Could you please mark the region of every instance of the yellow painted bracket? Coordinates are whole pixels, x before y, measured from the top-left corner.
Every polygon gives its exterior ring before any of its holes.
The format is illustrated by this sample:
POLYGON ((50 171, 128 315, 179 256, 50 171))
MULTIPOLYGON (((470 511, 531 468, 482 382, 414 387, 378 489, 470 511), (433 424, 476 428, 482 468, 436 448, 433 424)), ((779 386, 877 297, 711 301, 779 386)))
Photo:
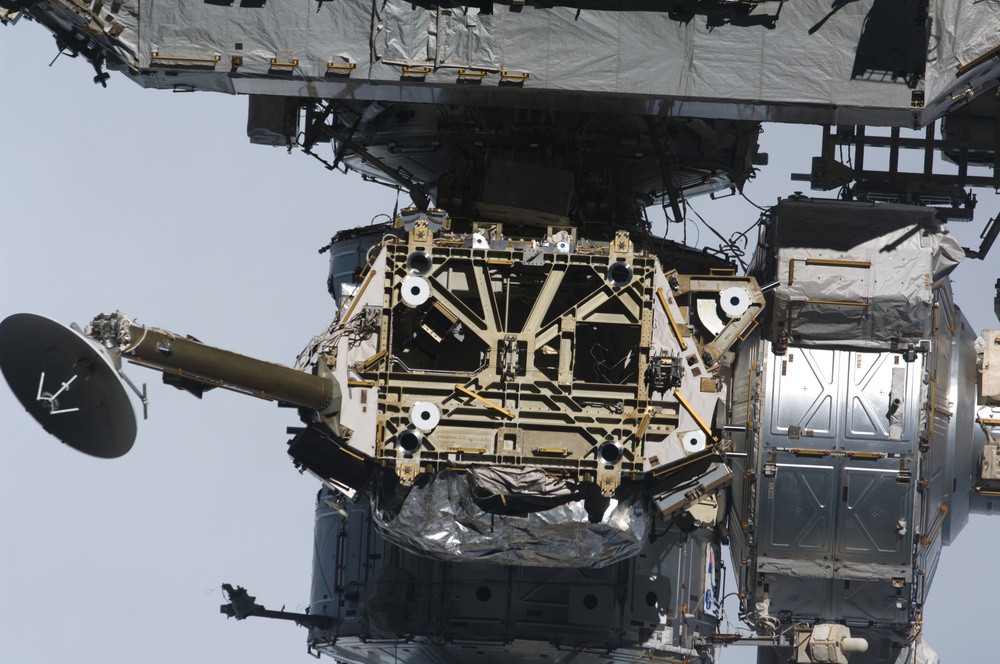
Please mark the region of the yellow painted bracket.
POLYGON ((811 258, 804 261, 807 266, 822 266, 843 267, 864 268, 866 269, 871 267, 871 261, 857 261, 838 259, 815 259, 811 258))
POLYGON ((356 63, 336 64, 331 61, 327 61, 327 68, 328 72, 344 73, 345 74, 349 73, 356 68, 356 63))
POLYGON ((529 72, 520 72, 518 73, 505 71, 501 71, 500 75, 503 82, 525 82, 529 77, 529 72))
POLYGON ((347 313, 341 320, 345 322, 350 319, 356 306, 361 299, 361 296, 371 281, 375 273, 370 271, 363 283, 361 287, 357 290, 353 296, 353 300, 350 308, 349 308, 347 313))
POLYGON ((795 455, 800 456, 816 457, 820 458, 828 456, 833 453, 829 450, 799 448, 795 448, 790 451, 795 455))
POLYGON ((845 455, 852 460, 879 460, 886 457, 885 453, 872 452, 850 451, 845 455))
POLYGON ((683 396, 679 390, 674 390, 673 394, 680 404, 692 417, 698 425, 701 430, 714 442, 717 443, 718 439, 713 433, 711 429, 708 425, 694 409, 688 401, 683 396))
MULTIPOLYGON (((945 289, 943 285, 939 285, 937 288, 940 292, 947 306, 946 311, 948 315, 949 330, 952 335, 954 335, 957 329, 956 316, 952 302, 947 290, 945 289)), ((938 327, 936 318, 933 332, 936 333, 938 327)))
POLYGON ((864 302, 841 301, 817 300, 808 299, 800 301, 796 301, 795 304, 810 305, 842 306, 868 308, 870 305, 864 302))
POLYGON ((274 58, 270 58, 270 66, 278 68, 296 68, 299 64, 299 59, 293 59, 288 62, 280 62, 274 58))
POLYGON ((653 408, 648 405, 641 420, 636 435, 637 439, 641 440, 644 436, 647 430, 653 413, 653 408))
POLYGON ((924 546, 929 546, 935 539, 942 526, 949 509, 948 505, 941 505, 939 508, 939 513, 932 531, 921 539, 921 544, 924 546))
POLYGON ((687 345, 683 339, 680 329, 673 317, 664 294, 661 288, 657 288, 657 295, 660 303, 667 317, 672 330, 680 345, 682 351, 687 350, 687 345))
POLYGON ((759 322, 756 318, 752 318, 747 324, 745 328, 736 336, 741 341, 745 341, 754 330, 759 326, 759 322))
POLYGON ((339 450, 358 460, 364 462, 366 458, 353 451, 346 446, 340 446, 339 450))
POLYGON ((925 406, 928 412, 927 425, 924 436, 929 443, 934 431, 934 425, 935 419, 933 415, 936 409, 936 374, 929 374, 927 378, 929 399, 925 406))
POLYGON ((569 456, 570 453, 564 448, 538 448, 534 450, 535 454, 542 455, 560 456, 563 457, 569 456))
POLYGON ((456 384, 455 389, 470 397, 499 412, 509 418, 514 419, 516 415, 510 411, 479 395, 473 391, 461 385, 456 384))
POLYGON ((658 470, 654 470, 650 475, 654 478, 658 478, 662 476, 673 472, 681 468, 698 462, 715 455, 715 450, 710 449, 687 458, 679 462, 666 465, 658 470))
POLYGON ((388 355, 388 350, 383 349, 367 360, 363 363, 362 368, 363 371, 366 371, 377 365, 382 359, 388 355))
POLYGON ((872 264, 868 261, 857 261, 838 259, 797 259, 791 258, 789 261, 788 285, 792 285, 794 281, 795 261, 802 262, 808 266, 846 267, 851 268, 855 268, 870 269, 872 264))
POLYGON ((959 76, 963 74, 982 63, 996 56, 1000 53, 1000 47, 997 47, 986 52, 967 63, 963 65, 959 65, 956 69, 959 76))
POLYGON ((933 412, 944 417, 949 419, 954 416, 954 413, 946 409, 945 409, 936 406, 933 408, 933 412))

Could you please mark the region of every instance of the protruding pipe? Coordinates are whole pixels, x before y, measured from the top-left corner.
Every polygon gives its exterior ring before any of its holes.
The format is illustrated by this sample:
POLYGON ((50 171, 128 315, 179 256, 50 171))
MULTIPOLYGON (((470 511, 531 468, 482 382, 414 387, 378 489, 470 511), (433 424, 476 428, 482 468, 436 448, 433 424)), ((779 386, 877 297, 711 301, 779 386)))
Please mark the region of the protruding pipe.
POLYGON ((862 653, 867 652, 869 645, 868 641, 866 639, 858 637, 846 637, 841 640, 841 649, 845 654, 862 653))
MULTIPOLYGON (((332 378, 313 375, 281 365, 256 359, 207 345, 193 339, 181 337, 172 333, 131 323, 128 329, 128 341, 122 339, 121 355, 131 362, 186 379, 211 386, 227 388, 261 398, 283 402, 321 412, 327 411, 339 396, 339 390, 332 378)), ((100 316, 91 327, 99 329, 100 316)))

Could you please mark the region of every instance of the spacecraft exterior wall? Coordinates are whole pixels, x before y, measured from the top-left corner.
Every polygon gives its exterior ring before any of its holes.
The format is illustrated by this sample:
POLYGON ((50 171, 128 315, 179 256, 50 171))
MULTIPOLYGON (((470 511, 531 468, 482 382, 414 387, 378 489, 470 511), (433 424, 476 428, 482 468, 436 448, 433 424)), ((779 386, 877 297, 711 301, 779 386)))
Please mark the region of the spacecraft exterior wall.
POLYGON ((866 0, 829 7, 809 2, 759 3, 747 22, 699 16, 680 21, 664 8, 623 10, 577 6, 502 5, 449 7, 389 0, 371 5, 352 3, 176 3, 133 0, 116 5, 112 14, 60 2, 30 5, 29 12, 62 34, 86 35, 86 53, 107 53, 109 62, 145 86, 179 90, 207 90, 233 93, 546 108, 787 122, 902 125, 925 124, 994 83, 997 65, 993 56, 1000 17, 991 3, 971 3, 961 0, 933 0, 928 7, 866 0))
POLYGON ((807 346, 839 345, 859 349, 894 350, 930 337, 936 320, 933 309, 940 292, 939 283, 962 259, 965 253, 929 207, 853 202, 786 199, 774 207, 775 227, 769 236, 766 254, 770 264, 767 277, 779 281, 769 313, 772 340, 784 333, 791 343, 807 346))
MULTIPOLYGON (((757 262, 766 279, 783 270, 775 302, 801 279, 845 299, 862 292, 878 297, 878 288, 856 275, 881 262, 880 286, 907 279, 930 298, 914 315, 915 334, 869 334, 856 327, 819 326, 790 336, 784 323, 770 328, 770 339, 752 339, 741 348, 734 364, 729 419, 747 430, 733 433, 731 526, 733 559, 751 622, 764 634, 789 621, 840 622, 863 630, 872 647, 868 654, 852 656, 854 662, 894 660, 919 619, 944 545, 952 541, 968 520, 975 463, 973 440, 976 351, 966 318, 954 304, 947 274, 952 243, 915 211, 894 215, 902 225, 885 233, 873 233, 876 225, 862 207, 830 202, 791 201, 778 207, 763 241, 770 261, 757 262), (833 268, 837 262, 845 263, 823 275, 790 271, 786 245, 807 247, 815 268, 833 268), (810 213, 835 220, 830 211, 841 210, 829 232, 809 232, 810 213), (782 224, 794 225, 782 242, 782 224), (900 253, 908 238, 918 245, 900 253), (854 255, 868 243, 873 250, 854 255)), ((787 307, 777 306, 773 316, 787 315, 787 307)), ((894 213, 894 206, 884 206, 880 212, 894 213)), ((854 316, 854 323, 872 323, 854 316)))

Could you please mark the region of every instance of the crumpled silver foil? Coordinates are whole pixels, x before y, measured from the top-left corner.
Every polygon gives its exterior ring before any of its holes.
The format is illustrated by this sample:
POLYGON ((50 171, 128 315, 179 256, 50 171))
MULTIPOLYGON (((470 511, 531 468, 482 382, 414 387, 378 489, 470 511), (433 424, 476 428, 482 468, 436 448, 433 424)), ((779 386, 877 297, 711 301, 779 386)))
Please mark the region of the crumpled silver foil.
POLYGON ((535 469, 479 467, 473 469, 438 473, 426 483, 412 488, 397 512, 383 509, 377 498, 372 514, 376 525, 383 537, 401 547, 418 554, 444 560, 489 562, 514 565, 577 567, 602 567, 637 554, 649 528, 650 515, 639 487, 622 498, 606 500, 598 522, 591 521, 596 516, 592 500, 590 512, 574 486, 535 469), (563 502, 548 509, 515 515, 490 513, 481 509, 473 496, 509 497, 514 506, 518 497, 563 502))

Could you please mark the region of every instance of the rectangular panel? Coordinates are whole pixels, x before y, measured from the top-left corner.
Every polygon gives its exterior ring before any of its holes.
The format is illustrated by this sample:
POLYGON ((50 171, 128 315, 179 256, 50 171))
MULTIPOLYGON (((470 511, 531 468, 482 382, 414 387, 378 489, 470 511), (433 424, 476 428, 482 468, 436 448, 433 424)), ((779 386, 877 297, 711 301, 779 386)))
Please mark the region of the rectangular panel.
MULTIPOLYGON (((799 348, 789 348, 785 356, 775 356, 770 367, 773 376, 769 431, 773 434, 787 436, 791 447, 816 446, 816 442, 810 445, 810 438, 834 438, 837 434, 838 414, 841 402, 839 397, 840 383, 840 365, 837 351, 799 348)), ((828 440, 822 446, 830 445, 828 440)))
POLYGON ((464 628, 475 622, 492 623, 492 629, 498 629, 497 622, 506 623, 508 608, 508 572, 502 568, 491 565, 472 564, 450 566, 449 591, 446 597, 448 616, 452 624, 464 628))
POLYGON ((892 587, 889 579, 883 581, 837 580, 833 582, 835 601, 839 606, 838 617, 848 621, 855 621, 906 624, 909 620, 908 614, 910 591, 909 583, 898 589, 892 587))
POLYGON ((788 463, 779 463, 774 477, 764 479, 759 499, 761 506, 759 523, 763 524, 759 553, 760 557, 797 558, 812 559, 831 555, 835 520, 834 508, 835 468, 831 466, 788 463))
MULTIPOLYGON (((909 385, 915 376, 914 363, 906 363, 899 353, 872 353, 853 352, 846 353, 847 365, 846 426, 844 438, 877 441, 905 440, 912 436, 912 420, 919 405, 911 402, 909 385)), ((847 443, 847 449, 854 449, 851 444, 847 443)))
POLYGON ((532 629, 550 630, 566 624, 568 619, 569 589, 573 584, 580 582, 575 570, 535 568, 522 568, 516 570, 511 609, 512 622, 518 629, 519 634, 529 634, 532 629))
POLYGON ((815 578, 801 577, 793 573, 780 575, 766 574, 765 581, 772 606, 776 610, 791 612, 793 619, 807 620, 831 618, 831 597, 830 586, 835 582, 827 578, 815 578))
POLYGON ((513 568, 514 582, 510 588, 510 632, 513 637, 546 641, 557 633, 569 642, 601 642, 613 637, 605 630, 611 629, 613 623, 607 617, 621 614, 621 605, 616 599, 615 591, 620 582, 619 569, 616 565, 604 568, 592 569, 513 568))
POLYGON ((850 466, 844 469, 837 531, 837 559, 842 562, 881 563, 910 566, 910 543, 913 526, 910 522, 911 500, 907 487, 896 483, 897 469, 869 468, 850 466))

